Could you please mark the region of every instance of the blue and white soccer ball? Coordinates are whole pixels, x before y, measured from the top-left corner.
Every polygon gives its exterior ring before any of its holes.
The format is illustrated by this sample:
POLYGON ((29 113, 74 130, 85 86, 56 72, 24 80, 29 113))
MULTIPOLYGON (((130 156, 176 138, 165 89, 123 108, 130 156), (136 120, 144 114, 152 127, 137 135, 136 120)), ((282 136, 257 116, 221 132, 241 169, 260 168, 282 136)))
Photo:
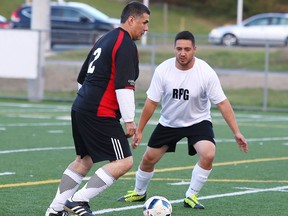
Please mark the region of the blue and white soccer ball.
POLYGON ((144 216, 171 216, 172 214, 172 206, 170 202, 164 197, 160 196, 152 196, 154 197, 150 197, 145 203, 143 208, 143 212, 144 216))

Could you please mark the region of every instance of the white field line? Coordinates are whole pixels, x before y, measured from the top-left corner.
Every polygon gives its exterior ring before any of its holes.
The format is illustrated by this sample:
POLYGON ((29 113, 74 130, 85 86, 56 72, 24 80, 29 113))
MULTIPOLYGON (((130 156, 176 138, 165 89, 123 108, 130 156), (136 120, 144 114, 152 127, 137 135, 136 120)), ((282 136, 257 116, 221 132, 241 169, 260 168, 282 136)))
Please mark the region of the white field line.
MULTIPOLYGON (((49 126, 70 126, 71 124, 71 118, 69 115, 54 117, 56 116, 51 117, 51 116, 30 115, 29 115, 25 114, 27 115, 6 115, 9 117, 21 118, 40 119, 44 120, 45 119, 49 119, 62 120, 62 122, 51 122, 45 123, 47 122, 33 123, 0 123, 0 127, 4 128, 5 130, 5 127, 28 127, 49 126)), ((238 119, 239 124, 240 123, 244 123, 271 122, 281 122, 279 121, 287 122, 288 118, 286 119, 282 118, 278 119, 270 119, 270 120, 263 118, 258 120, 254 119, 238 119)), ((154 119, 152 119, 146 124, 151 125, 156 125, 158 124, 158 120, 154 119)), ((222 119, 214 119, 213 122, 216 126, 217 123, 223 123, 224 125, 225 121, 222 119)), ((280 125, 279 127, 284 128, 288 127, 288 125, 280 125)))
MULTIPOLYGON (((57 112, 57 111, 61 112, 66 111, 70 112, 72 106, 68 105, 59 105, 39 104, 20 103, 16 103, 2 102, 0 103, 1 107, 7 107, 8 109, 4 111, 11 112, 11 107, 16 108, 13 112, 17 111, 19 114, 19 108, 25 108, 22 110, 25 114, 30 109, 34 109, 33 110, 33 113, 38 112, 34 110, 35 109, 42 109, 49 112, 57 112)), ((253 119, 253 121, 258 120, 262 121, 264 119, 269 119, 272 121, 276 119, 278 121, 287 121, 288 116, 283 116, 277 115, 273 116, 269 115, 269 116, 258 114, 240 114, 242 113, 236 115, 237 118, 246 118, 249 120, 253 119)), ((220 113, 216 112, 211 114, 214 117, 220 117, 222 118, 220 113)), ((141 113, 143 109, 136 109, 136 113, 141 113)), ((155 113, 160 113, 160 110, 155 110, 155 113)))
POLYGON ((13 175, 17 173, 13 172, 2 172, 1 174, 0 172, 0 176, 9 175, 13 175))
MULTIPOLYGON (((1 110, 0 108, 0 112, 7 113, 13 113, 16 118, 17 116, 18 115, 14 113, 18 113, 26 113, 25 114, 27 118, 30 115, 26 115, 27 113, 32 112, 33 114, 31 117, 35 116, 34 114, 37 113, 45 112, 46 113, 65 112, 69 115, 70 114, 71 106, 69 105, 58 105, 40 104, 18 103, 12 103, 1 102, 0 105, 2 108, 1 110)), ((236 117, 237 117, 238 121, 251 122, 255 122, 260 121, 258 122, 269 121, 286 121, 288 120, 288 116, 286 115, 272 115, 250 114, 243 114, 239 113, 236 117)), ((222 121, 223 119, 219 112, 213 112, 212 115, 213 119, 217 119, 219 117, 222 121)), ((136 113, 141 113, 143 109, 136 109, 136 113)), ((158 108, 156 111, 155 109, 155 114, 159 114, 160 110, 158 108)))
POLYGON ((0 103, 1 107, 8 107, 10 110, 10 107, 23 108, 27 109, 28 108, 35 108, 39 109, 40 108, 50 110, 52 109, 65 110, 67 109, 70 110, 71 106, 59 105, 39 104, 17 103, 8 103, 2 102, 0 103))
MULTIPOLYGON (((65 146, 61 147, 54 147, 36 148, 24 149, 8 150, 4 150, 0 151, 0 154, 8 154, 25 152, 42 151, 61 150, 74 149, 74 146, 65 146)), ((260 142, 279 141, 284 141, 288 140, 288 137, 272 137, 268 138, 255 138, 247 139, 248 143, 251 142, 260 142)), ((235 140, 233 139, 217 139, 216 142, 219 143, 224 143, 235 142, 235 140)), ((187 142, 185 141, 181 141, 177 143, 180 144, 187 144, 187 142)), ((146 144, 148 143, 142 143, 139 145, 144 146, 148 145, 146 144)))
POLYGON ((73 146, 69 147, 68 146, 66 147, 53 147, 39 148, 23 149, 10 150, 6 150, 0 151, 0 154, 4 154, 19 153, 26 152, 41 151, 61 150, 74 149, 74 147, 73 146))
POLYGON ((0 124, 0 127, 24 127, 31 126, 35 127, 42 126, 69 126, 72 124, 69 122, 56 122, 58 123, 54 122, 43 122, 41 123, 12 123, 4 124, 0 124))
MULTIPOLYGON (((214 199, 216 198, 229 197, 238 196, 242 195, 258 193, 265 192, 273 191, 276 192, 287 192, 288 186, 281 186, 283 187, 279 187, 260 189, 249 189, 245 191, 234 192, 230 193, 220 194, 210 195, 197 198, 200 200, 214 199)), ((142 208, 143 208, 143 204, 141 205, 136 205, 123 207, 117 208, 102 209, 102 210, 95 211, 92 213, 97 215, 114 212, 124 211, 133 209, 142 208)), ((182 199, 172 200, 170 200, 171 204, 179 203, 183 202, 183 197, 182 199)))
MULTIPOLYGON (((30 119, 28 118, 35 119, 52 119, 54 118, 58 120, 65 120, 69 121, 72 119, 71 118, 67 111, 67 115, 63 116, 58 116, 58 117, 46 115, 36 115, 34 114, 38 112, 36 111, 30 111, 34 113, 30 115, 29 115, 26 110, 26 114, 9 114, 5 115, 8 117, 15 118, 23 118, 30 119)), ((237 119, 238 123, 256 123, 275 122, 286 122, 288 121, 288 117, 283 117, 285 116, 279 117, 265 117, 267 116, 260 118, 239 118, 237 119)), ((213 118, 213 123, 215 124, 220 123, 224 123, 226 124, 223 118, 221 117, 213 118)), ((148 123, 148 125, 157 125, 158 123, 158 119, 156 118, 152 118, 148 123)), ((59 111, 55 110, 53 113, 62 112, 64 111, 59 111)), ((42 112, 48 113, 45 111, 40 111, 37 113, 44 113, 42 112)), ((13 112, 22 113, 25 111, 23 109, 23 112, 15 111, 13 112)), ((49 112, 52 113, 51 111, 49 112)))

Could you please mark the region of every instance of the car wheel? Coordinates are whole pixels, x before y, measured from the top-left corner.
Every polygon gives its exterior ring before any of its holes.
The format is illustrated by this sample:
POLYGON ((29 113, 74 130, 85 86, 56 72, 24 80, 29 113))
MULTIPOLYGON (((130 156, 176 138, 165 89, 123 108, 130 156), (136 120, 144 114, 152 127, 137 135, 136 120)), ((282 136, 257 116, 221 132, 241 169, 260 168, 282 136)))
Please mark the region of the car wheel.
POLYGON ((232 34, 227 34, 223 36, 222 40, 222 44, 226 46, 233 46, 237 45, 237 38, 232 34))

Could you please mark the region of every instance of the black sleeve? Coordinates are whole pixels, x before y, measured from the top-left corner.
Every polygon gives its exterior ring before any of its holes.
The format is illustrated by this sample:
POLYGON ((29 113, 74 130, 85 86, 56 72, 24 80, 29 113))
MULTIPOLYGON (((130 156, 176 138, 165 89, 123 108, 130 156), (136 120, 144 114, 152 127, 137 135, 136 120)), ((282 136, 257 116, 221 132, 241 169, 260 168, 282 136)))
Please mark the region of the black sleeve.
POLYGON ((120 89, 127 88, 134 89, 135 87, 135 82, 138 77, 139 73, 138 58, 138 53, 136 45, 131 40, 129 41, 123 41, 122 45, 119 48, 117 52, 116 59, 116 64, 115 85, 115 89, 120 89))
POLYGON ((86 76, 88 69, 90 58, 93 48, 89 53, 87 57, 86 58, 86 59, 83 64, 78 75, 77 82, 81 84, 82 85, 86 77, 86 76))

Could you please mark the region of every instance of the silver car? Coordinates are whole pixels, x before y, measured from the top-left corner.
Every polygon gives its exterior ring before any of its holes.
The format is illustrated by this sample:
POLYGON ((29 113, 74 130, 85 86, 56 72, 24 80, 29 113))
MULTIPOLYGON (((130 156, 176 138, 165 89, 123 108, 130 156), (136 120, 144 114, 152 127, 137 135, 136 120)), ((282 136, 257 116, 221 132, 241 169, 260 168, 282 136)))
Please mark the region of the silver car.
POLYGON ((239 25, 230 25, 217 27, 211 30, 208 37, 209 42, 213 44, 219 44, 227 46, 242 45, 265 45, 267 42, 271 45, 287 45, 288 41, 288 13, 263 13, 251 17, 245 20, 239 25))

